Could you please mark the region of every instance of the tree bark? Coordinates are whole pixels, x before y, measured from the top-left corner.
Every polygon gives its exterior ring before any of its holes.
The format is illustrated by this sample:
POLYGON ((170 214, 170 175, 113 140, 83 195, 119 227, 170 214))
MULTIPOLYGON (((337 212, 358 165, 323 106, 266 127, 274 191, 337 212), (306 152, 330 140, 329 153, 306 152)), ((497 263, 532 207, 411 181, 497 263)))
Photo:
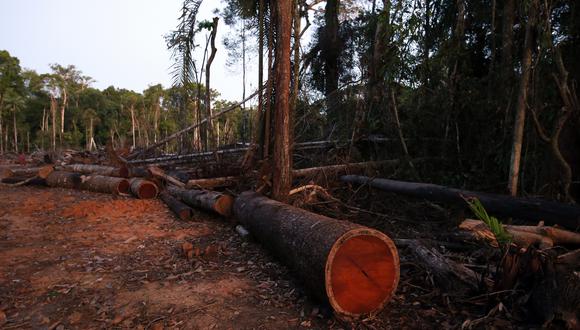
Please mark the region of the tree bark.
POLYGON ((520 82, 520 86, 517 105, 513 139, 509 174, 508 189, 512 197, 517 195, 520 171, 521 153, 525 123, 525 116, 527 104, 527 95, 531 69, 532 59, 532 55, 534 40, 534 29, 536 25, 537 16, 538 0, 532 0, 530 7, 526 27, 525 40, 522 61, 522 74, 520 82))
POLYGON ((129 180, 130 186, 130 190, 132 194, 140 199, 151 199, 156 197, 159 191, 157 185, 153 182, 144 179, 138 178, 133 178, 129 180))
POLYGON ((218 192, 206 190, 197 190, 193 189, 187 190, 177 188, 169 187, 168 190, 170 194, 179 198, 188 205, 193 207, 215 212, 220 215, 226 217, 231 217, 232 214, 233 198, 229 195, 218 192))
POLYGON ((215 42, 217 34, 217 28, 219 20, 219 17, 214 17, 213 20, 211 35, 211 52, 206 65, 206 90, 205 101, 206 105, 208 122, 209 140, 209 148, 212 149, 215 147, 215 135, 213 129, 213 124, 212 119, 213 117, 211 105, 211 97, 210 80, 211 66, 214 59, 216 55, 217 49, 215 46, 215 42))
POLYGON ((160 197, 165 204, 169 207, 180 220, 187 221, 191 220, 193 211, 190 207, 180 201, 172 196, 167 192, 161 192, 160 197))
POLYGON ((129 177, 129 170, 126 166, 116 167, 87 164, 72 164, 70 165, 64 165, 59 168, 60 169, 67 171, 85 174, 94 174, 98 175, 107 176, 127 178, 129 177))
POLYGON ((47 186, 54 187, 65 188, 91 191, 96 192, 117 194, 122 193, 128 193, 129 189, 129 184, 126 179, 95 175, 86 176, 78 173, 59 171, 53 171, 46 179, 47 186))
POLYGON ((537 222, 542 220, 551 225, 556 224, 574 230, 580 228, 580 207, 540 199, 522 198, 457 189, 431 184, 399 181, 384 179, 373 179, 368 177, 355 175, 347 175, 340 178, 342 182, 358 184, 367 184, 376 189, 439 202, 456 204, 468 207, 464 198, 477 198, 488 212, 502 216, 509 216, 537 222))
POLYGON ((291 111, 289 102, 290 80, 291 75, 290 71, 291 67, 290 62, 290 44, 292 24, 292 0, 276 1, 277 17, 276 77, 276 103, 273 162, 273 174, 272 195, 276 200, 284 201, 288 198, 288 194, 292 180, 292 134, 291 111))
POLYGON ((340 0, 327 0, 324 15, 325 26, 324 27, 324 37, 322 41, 321 55, 325 64, 325 95, 327 99, 327 111, 330 113, 336 113, 338 106, 338 97, 337 93, 339 81, 339 58, 341 50, 341 46, 339 40, 339 25, 338 16, 340 4, 340 0))
POLYGON ((234 204, 234 215, 243 226, 266 247, 300 276, 304 282, 319 299, 327 300, 339 315, 358 316, 379 312, 391 298, 398 284, 399 276, 399 259, 397 250, 391 239, 381 232, 345 221, 336 220, 269 199, 253 192, 245 192, 237 197, 234 204))

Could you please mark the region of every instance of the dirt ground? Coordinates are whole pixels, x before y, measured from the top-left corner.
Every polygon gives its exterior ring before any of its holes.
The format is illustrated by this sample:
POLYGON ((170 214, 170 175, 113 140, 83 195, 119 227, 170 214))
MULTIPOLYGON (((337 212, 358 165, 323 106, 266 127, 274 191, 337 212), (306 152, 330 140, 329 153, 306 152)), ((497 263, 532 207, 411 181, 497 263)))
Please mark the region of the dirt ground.
MULTIPOLYGON (((205 213, 196 213, 193 222, 178 221, 160 200, 142 200, 72 190, 31 187, 0 187, 0 329, 92 329, 97 328, 174 329, 245 329, 320 328, 416 328, 430 324, 428 316, 438 314, 430 309, 421 318, 415 313, 399 313, 407 305, 402 295, 397 295, 382 314, 367 320, 352 322, 336 318, 327 307, 310 298, 303 290, 300 282, 255 242, 243 240, 228 223, 205 213), (186 242, 193 244, 193 258, 187 259, 181 246, 186 242)), ((398 292, 406 292, 404 281, 398 292)))

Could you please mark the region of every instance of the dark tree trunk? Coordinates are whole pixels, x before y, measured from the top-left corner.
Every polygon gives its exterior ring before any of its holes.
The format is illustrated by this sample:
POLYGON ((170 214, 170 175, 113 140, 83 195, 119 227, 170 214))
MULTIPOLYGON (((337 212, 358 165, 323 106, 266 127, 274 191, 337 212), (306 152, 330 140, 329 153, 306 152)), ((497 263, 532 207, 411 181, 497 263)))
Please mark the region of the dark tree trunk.
POLYGON ((356 316, 379 312, 391 298, 398 284, 399 276, 399 259, 397 249, 391 240, 381 232, 345 221, 336 220, 269 199, 253 192, 245 192, 237 197, 234 204, 234 216, 258 240, 303 279, 306 286, 322 300, 328 300, 336 312, 343 315, 356 316))
POLYGON ((509 216, 537 222, 542 220, 551 225, 558 224, 573 230, 580 228, 580 207, 538 199, 531 199, 517 198, 509 196, 469 191, 431 184, 399 181, 384 179, 375 179, 363 176, 353 175, 347 175, 340 178, 344 182, 358 184, 367 184, 371 187, 386 191, 439 202, 456 204, 468 207, 464 198, 478 198, 489 213, 501 216, 509 216))
POLYGON ((340 0, 328 0, 326 3, 324 18, 325 22, 323 39, 322 40, 321 55, 325 64, 325 93, 327 100, 327 112, 332 113, 338 111, 338 97, 337 93, 339 81, 339 59, 341 48, 339 37, 339 24, 338 17, 340 2, 340 0))

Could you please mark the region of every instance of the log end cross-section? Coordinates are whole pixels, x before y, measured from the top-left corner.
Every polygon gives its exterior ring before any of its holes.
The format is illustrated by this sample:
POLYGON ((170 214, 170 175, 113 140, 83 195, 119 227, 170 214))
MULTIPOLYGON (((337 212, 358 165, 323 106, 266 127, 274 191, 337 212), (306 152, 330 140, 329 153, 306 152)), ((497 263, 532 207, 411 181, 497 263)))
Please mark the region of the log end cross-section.
POLYGON ((133 194, 140 199, 151 199, 156 197, 159 191, 157 185, 150 181, 138 178, 133 178, 130 182, 130 189, 133 194))
POLYGON ((330 304, 339 314, 354 315, 368 314, 382 309, 393 295, 399 280, 399 260, 396 248, 391 240, 380 232, 366 228, 359 228, 347 232, 335 242, 330 252, 326 263, 325 276, 325 282, 327 294, 330 304))

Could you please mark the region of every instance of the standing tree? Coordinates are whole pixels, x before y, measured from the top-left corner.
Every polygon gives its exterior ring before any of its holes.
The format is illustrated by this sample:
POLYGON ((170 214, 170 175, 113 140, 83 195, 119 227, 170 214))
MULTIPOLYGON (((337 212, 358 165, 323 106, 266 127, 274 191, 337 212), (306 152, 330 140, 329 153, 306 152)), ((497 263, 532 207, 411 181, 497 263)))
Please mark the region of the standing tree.
POLYGON ((292 14, 293 0, 281 0, 276 2, 277 26, 276 32, 277 36, 276 53, 276 88, 274 143, 273 157, 272 198, 282 201, 287 200, 292 181, 292 136, 291 129, 293 126, 291 122, 291 112, 289 100, 290 89, 291 67, 290 59, 291 51, 290 45, 292 28, 292 14))

